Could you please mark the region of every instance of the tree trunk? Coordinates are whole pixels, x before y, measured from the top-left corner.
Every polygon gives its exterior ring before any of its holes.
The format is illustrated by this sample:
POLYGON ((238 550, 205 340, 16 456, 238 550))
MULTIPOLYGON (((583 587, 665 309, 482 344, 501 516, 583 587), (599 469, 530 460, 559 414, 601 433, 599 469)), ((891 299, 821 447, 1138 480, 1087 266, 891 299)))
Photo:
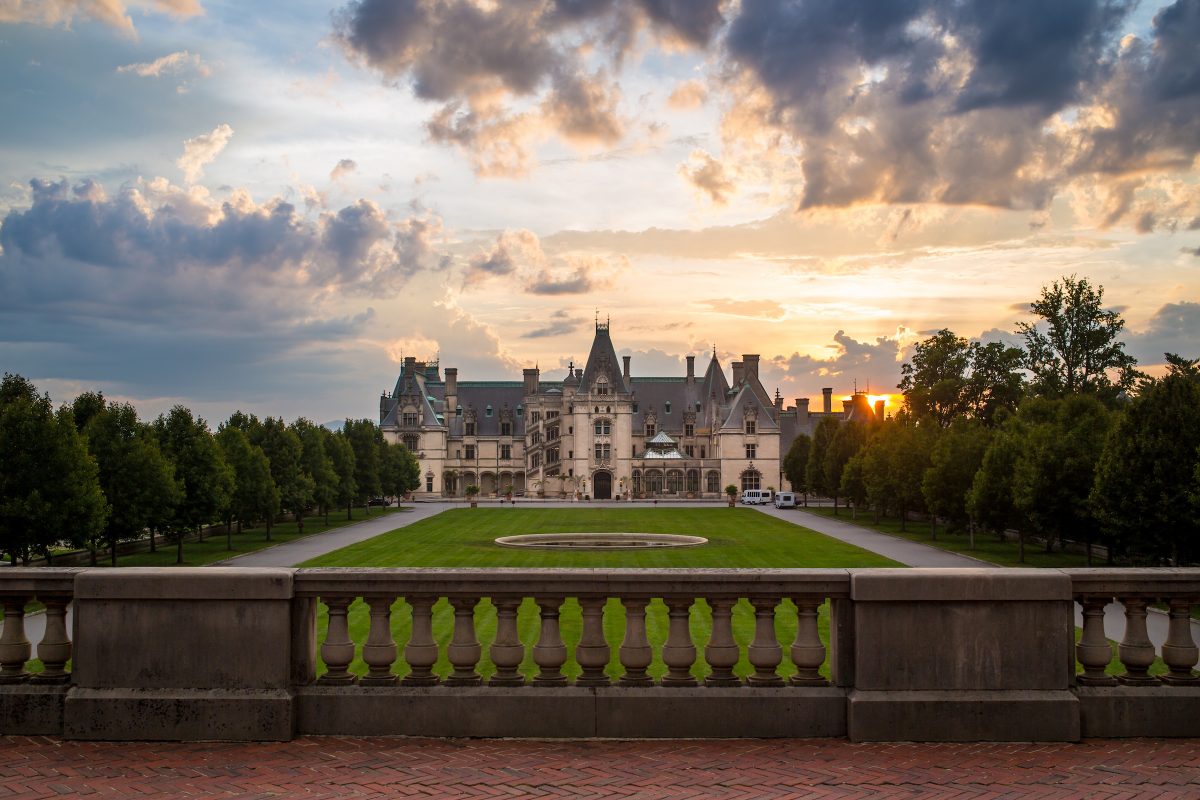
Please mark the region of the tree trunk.
POLYGON ((177 538, 177 555, 176 564, 184 564, 183 553, 184 546, 183 543, 184 535, 183 531, 179 531, 177 538))
POLYGON ((272 539, 271 535, 273 522, 273 514, 268 514, 266 521, 266 541, 271 541, 272 539))
POLYGON ((900 511, 901 529, 902 532, 906 532, 907 514, 907 509, 902 507, 900 511))
POLYGON ((89 542, 88 548, 89 552, 89 562, 90 566, 97 566, 97 561, 96 548, 93 542, 89 542))
POLYGON ((969 549, 973 551, 975 548, 975 525, 974 520, 969 520, 969 549))
POLYGON ((324 522, 326 529, 329 525, 329 507, 326 503, 323 508, 324 522))
POLYGON ((1025 563, 1025 534, 1023 529, 1018 531, 1019 555, 1019 563, 1025 563))
POLYGON ((204 538, 203 534, 204 532, 204 525, 197 525, 197 537, 199 543, 204 543, 204 538))
POLYGON ((838 498, 836 493, 832 496, 833 502, 833 510, 834 516, 838 516, 838 498))
POLYGON ((352 514, 352 501, 348 501, 346 509, 347 513, 346 517, 347 521, 351 521, 353 519, 352 514))
POLYGON ((937 541, 937 531, 936 522, 937 520, 936 515, 931 513, 930 516, 930 521, 931 541, 937 541))
POLYGON ((117 538, 114 532, 110 539, 110 564, 112 567, 116 567, 118 558, 117 551, 117 538))
POLYGON ((294 515, 297 525, 297 534, 302 536, 304 528, 303 513, 303 508, 297 508, 294 515))
POLYGON ((156 553, 156 529, 153 525, 150 528, 150 547, 149 549, 151 553, 156 553))
POLYGON ((230 552, 234 549, 232 545, 232 515, 229 515, 226 520, 227 548, 230 552))

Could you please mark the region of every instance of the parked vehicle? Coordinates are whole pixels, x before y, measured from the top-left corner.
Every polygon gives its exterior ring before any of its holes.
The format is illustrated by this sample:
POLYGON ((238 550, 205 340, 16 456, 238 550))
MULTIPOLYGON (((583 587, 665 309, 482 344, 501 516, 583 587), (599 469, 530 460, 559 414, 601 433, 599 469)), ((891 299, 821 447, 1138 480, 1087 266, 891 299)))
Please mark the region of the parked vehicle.
POLYGON ((775 495, 774 504, 776 508, 795 508, 797 504, 796 501, 796 496, 794 492, 779 492, 775 495))
POLYGON ((769 490, 743 490, 741 497, 741 503, 747 505, 753 505, 768 504, 772 502, 773 492, 769 490))

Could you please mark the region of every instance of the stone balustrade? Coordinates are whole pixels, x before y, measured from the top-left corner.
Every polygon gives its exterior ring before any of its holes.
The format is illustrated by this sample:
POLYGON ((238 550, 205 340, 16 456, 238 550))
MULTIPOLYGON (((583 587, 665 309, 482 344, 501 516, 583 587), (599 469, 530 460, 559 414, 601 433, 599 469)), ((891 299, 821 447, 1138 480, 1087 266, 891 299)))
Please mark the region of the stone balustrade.
POLYGON ((1199 657, 1189 614, 1200 601, 1200 569, 970 570, 236 569, 5 569, 0 574, 5 621, 0 637, 0 715, 2 732, 116 739, 286 739, 298 734, 587 737, 848 736, 855 740, 1073 740, 1083 736, 1200 736, 1200 684, 1193 670, 1199 657), (1103 633, 1104 608, 1115 601, 1124 607, 1125 634, 1117 649, 1118 675, 1109 675, 1113 649, 1103 633), (1148 612, 1170 617, 1160 668, 1145 629, 1148 612), (44 632, 34 649, 25 634, 25 609, 32 600, 43 604, 44 632), (1074 641, 1073 601, 1083 608, 1083 633, 1074 641), (74 636, 67 631, 67 605, 72 607, 74 636), (650 636, 648 617, 664 635, 650 636))

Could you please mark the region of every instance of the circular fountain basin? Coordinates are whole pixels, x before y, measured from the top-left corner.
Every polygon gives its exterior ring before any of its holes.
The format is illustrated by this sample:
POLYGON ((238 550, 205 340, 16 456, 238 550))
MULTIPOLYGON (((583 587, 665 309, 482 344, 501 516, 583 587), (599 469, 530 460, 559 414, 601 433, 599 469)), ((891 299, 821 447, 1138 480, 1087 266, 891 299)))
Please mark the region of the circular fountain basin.
POLYGON ((609 532, 590 533, 552 533, 517 535, 497 538, 495 542, 501 546, 540 549, 583 550, 610 550, 700 546, 707 543, 707 539, 702 537, 676 534, 609 532))

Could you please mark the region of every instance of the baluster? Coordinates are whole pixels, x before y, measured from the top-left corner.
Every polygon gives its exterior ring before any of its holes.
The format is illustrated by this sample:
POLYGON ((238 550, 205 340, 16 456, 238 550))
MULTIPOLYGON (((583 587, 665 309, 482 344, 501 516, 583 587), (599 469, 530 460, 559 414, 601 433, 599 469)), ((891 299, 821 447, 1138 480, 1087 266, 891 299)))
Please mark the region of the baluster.
POLYGON ((681 599, 673 598, 664 600, 668 607, 669 621, 668 639, 662 650, 663 660, 668 669, 668 674, 662 678, 662 686, 681 687, 695 686, 697 682, 690 672, 696 658, 696 649, 692 641, 689 623, 691 606, 694 602, 693 598, 681 599))
POLYGON ((539 638, 533 649, 533 659, 540 669, 533 679, 535 684, 541 686, 566 686, 567 680, 561 669, 567 658, 567 649, 561 638, 559 624, 559 609, 563 601, 563 598, 542 598, 536 600, 540 610, 541 625, 539 638))
POLYGON ((755 610, 755 636, 748 650, 748 659, 755 668, 755 673, 749 677, 749 684, 756 686, 781 686, 785 684, 777 673, 777 669, 782 660, 782 650, 776 635, 774 625, 774 611, 779 602, 775 599, 761 598, 752 598, 751 602, 755 610))
POLYGON ((489 686, 522 686, 526 682, 518 669, 524 657, 525 650, 519 638, 517 624, 517 613, 521 600, 517 598, 492 598, 492 603, 496 607, 497 619, 496 635, 489 650, 490 657, 497 670, 489 680, 489 686))
POLYGON ((322 598, 328 609, 328 623, 326 639, 321 648, 321 656, 327 667, 327 672, 317 680, 321 684, 344 685, 353 684, 357 678, 348 672, 348 668, 354 657, 355 646, 349 635, 347 620, 348 607, 354 600, 349 597, 322 598))
POLYGON ((579 598, 582 611, 582 626, 581 637, 576 649, 576 660, 583 672, 576 682, 576 686, 608 686, 612 682, 604 672, 611 656, 611 651, 604 634, 603 625, 603 615, 607 598, 593 598, 579 598))
POLYGON ((404 649, 404 657, 410 667, 410 673, 402 679, 401 684, 413 686, 430 686, 438 683, 439 679, 432 670, 438 659, 438 645, 433 636, 432 627, 432 608, 437 599, 432 597, 413 597, 408 598, 412 611, 412 626, 410 638, 404 649))
POLYGON ((1111 686, 1117 684, 1117 679, 1106 674, 1106 669, 1112 657, 1111 647, 1105 635, 1103 622, 1104 618, 1104 609, 1110 598, 1085 596, 1079 600, 1082 607, 1083 625, 1080 639, 1076 646, 1076 657, 1084 669, 1083 674, 1077 676, 1076 681, 1081 685, 1096 685, 1111 686))
POLYGON ((1200 681, 1192 672, 1200 653, 1191 635, 1191 624, 1190 613, 1192 602, 1187 598, 1169 598, 1169 622, 1168 637, 1162 648, 1162 658, 1169 668, 1169 674, 1159 677, 1163 682, 1169 684, 1194 684, 1200 681))
POLYGON ((453 607, 455 616, 453 638, 447 649, 448 658, 453 667, 453 673, 445 680, 446 685, 459 686, 473 686, 481 684, 481 678, 475 668, 481 656, 481 647, 476 636, 474 626, 474 610, 480 599, 473 598, 453 598, 449 601, 453 607))
POLYGON ((363 660, 368 666, 368 674, 359 680, 360 685, 377 686, 387 686, 394 685, 398 679, 392 672, 392 664, 396 661, 398 649, 391 632, 390 618, 391 608, 396 598, 392 596, 365 598, 370 610, 370 626, 367 640, 362 649, 363 660))
POLYGON ((1125 607, 1126 621, 1125 635, 1119 646, 1118 653, 1126 671, 1117 678, 1121 684, 1143 685, 1158 682, 1155 678, 1149 676, 1147 670, 1153 662, 1155 655, 1154 647, 1148 637, 1146 626, 1147 602, 1144 598, 1120 598, 1125 607))
POLYGON ((792 685, 811 686, 826 686, 830 683, 820 675, 819 670, 825 659, 826 649, 820 638, 818 630, 818 609, 822 599, 793 598, 797 611, 798 624, 796 637, 790 649, 790 656, 797 669, 797 673, 790 678, 792 685))
POLYGON ((645 618, 645 609, 649 602, 648 598, 628 598, 622 600, 626 613, 626 623, 624 639, 619 649, 619 659, 625 670, 619 680, 620 686, 652 686, 653 681, 646 671, 652 661, 652 652, 646 635, 645 618))
POLYGON ((21 683, 29 677, 24 667, 31 657, 31 646, 24 632, 24 609, 28 597, 4 597, 4 623, 3 630, 0 634, 0 684, 21 683))
POLYGON ((31 682, 35 683, 54 684, 65 683, 70 680, 70 674, 65 671, 65 664, 71 659, 72 647, 66 626, 66 608, 70 601, 68 597, 42 597, 45 607, 46 625, 43 637, 37 646, 38 657, 43 663, 44 671, 31 677, 31 682))
POLYGON ((733 670, 739 659, 739 649, 733 637, 731 617, 735 600, 709 598, 707 602, 711 608, 712 620, 712 629, 709 641, 705 648, 705 659, 711 671, 705 679, 705 686, 740 686, 742 682, 734 675, 733 670))

